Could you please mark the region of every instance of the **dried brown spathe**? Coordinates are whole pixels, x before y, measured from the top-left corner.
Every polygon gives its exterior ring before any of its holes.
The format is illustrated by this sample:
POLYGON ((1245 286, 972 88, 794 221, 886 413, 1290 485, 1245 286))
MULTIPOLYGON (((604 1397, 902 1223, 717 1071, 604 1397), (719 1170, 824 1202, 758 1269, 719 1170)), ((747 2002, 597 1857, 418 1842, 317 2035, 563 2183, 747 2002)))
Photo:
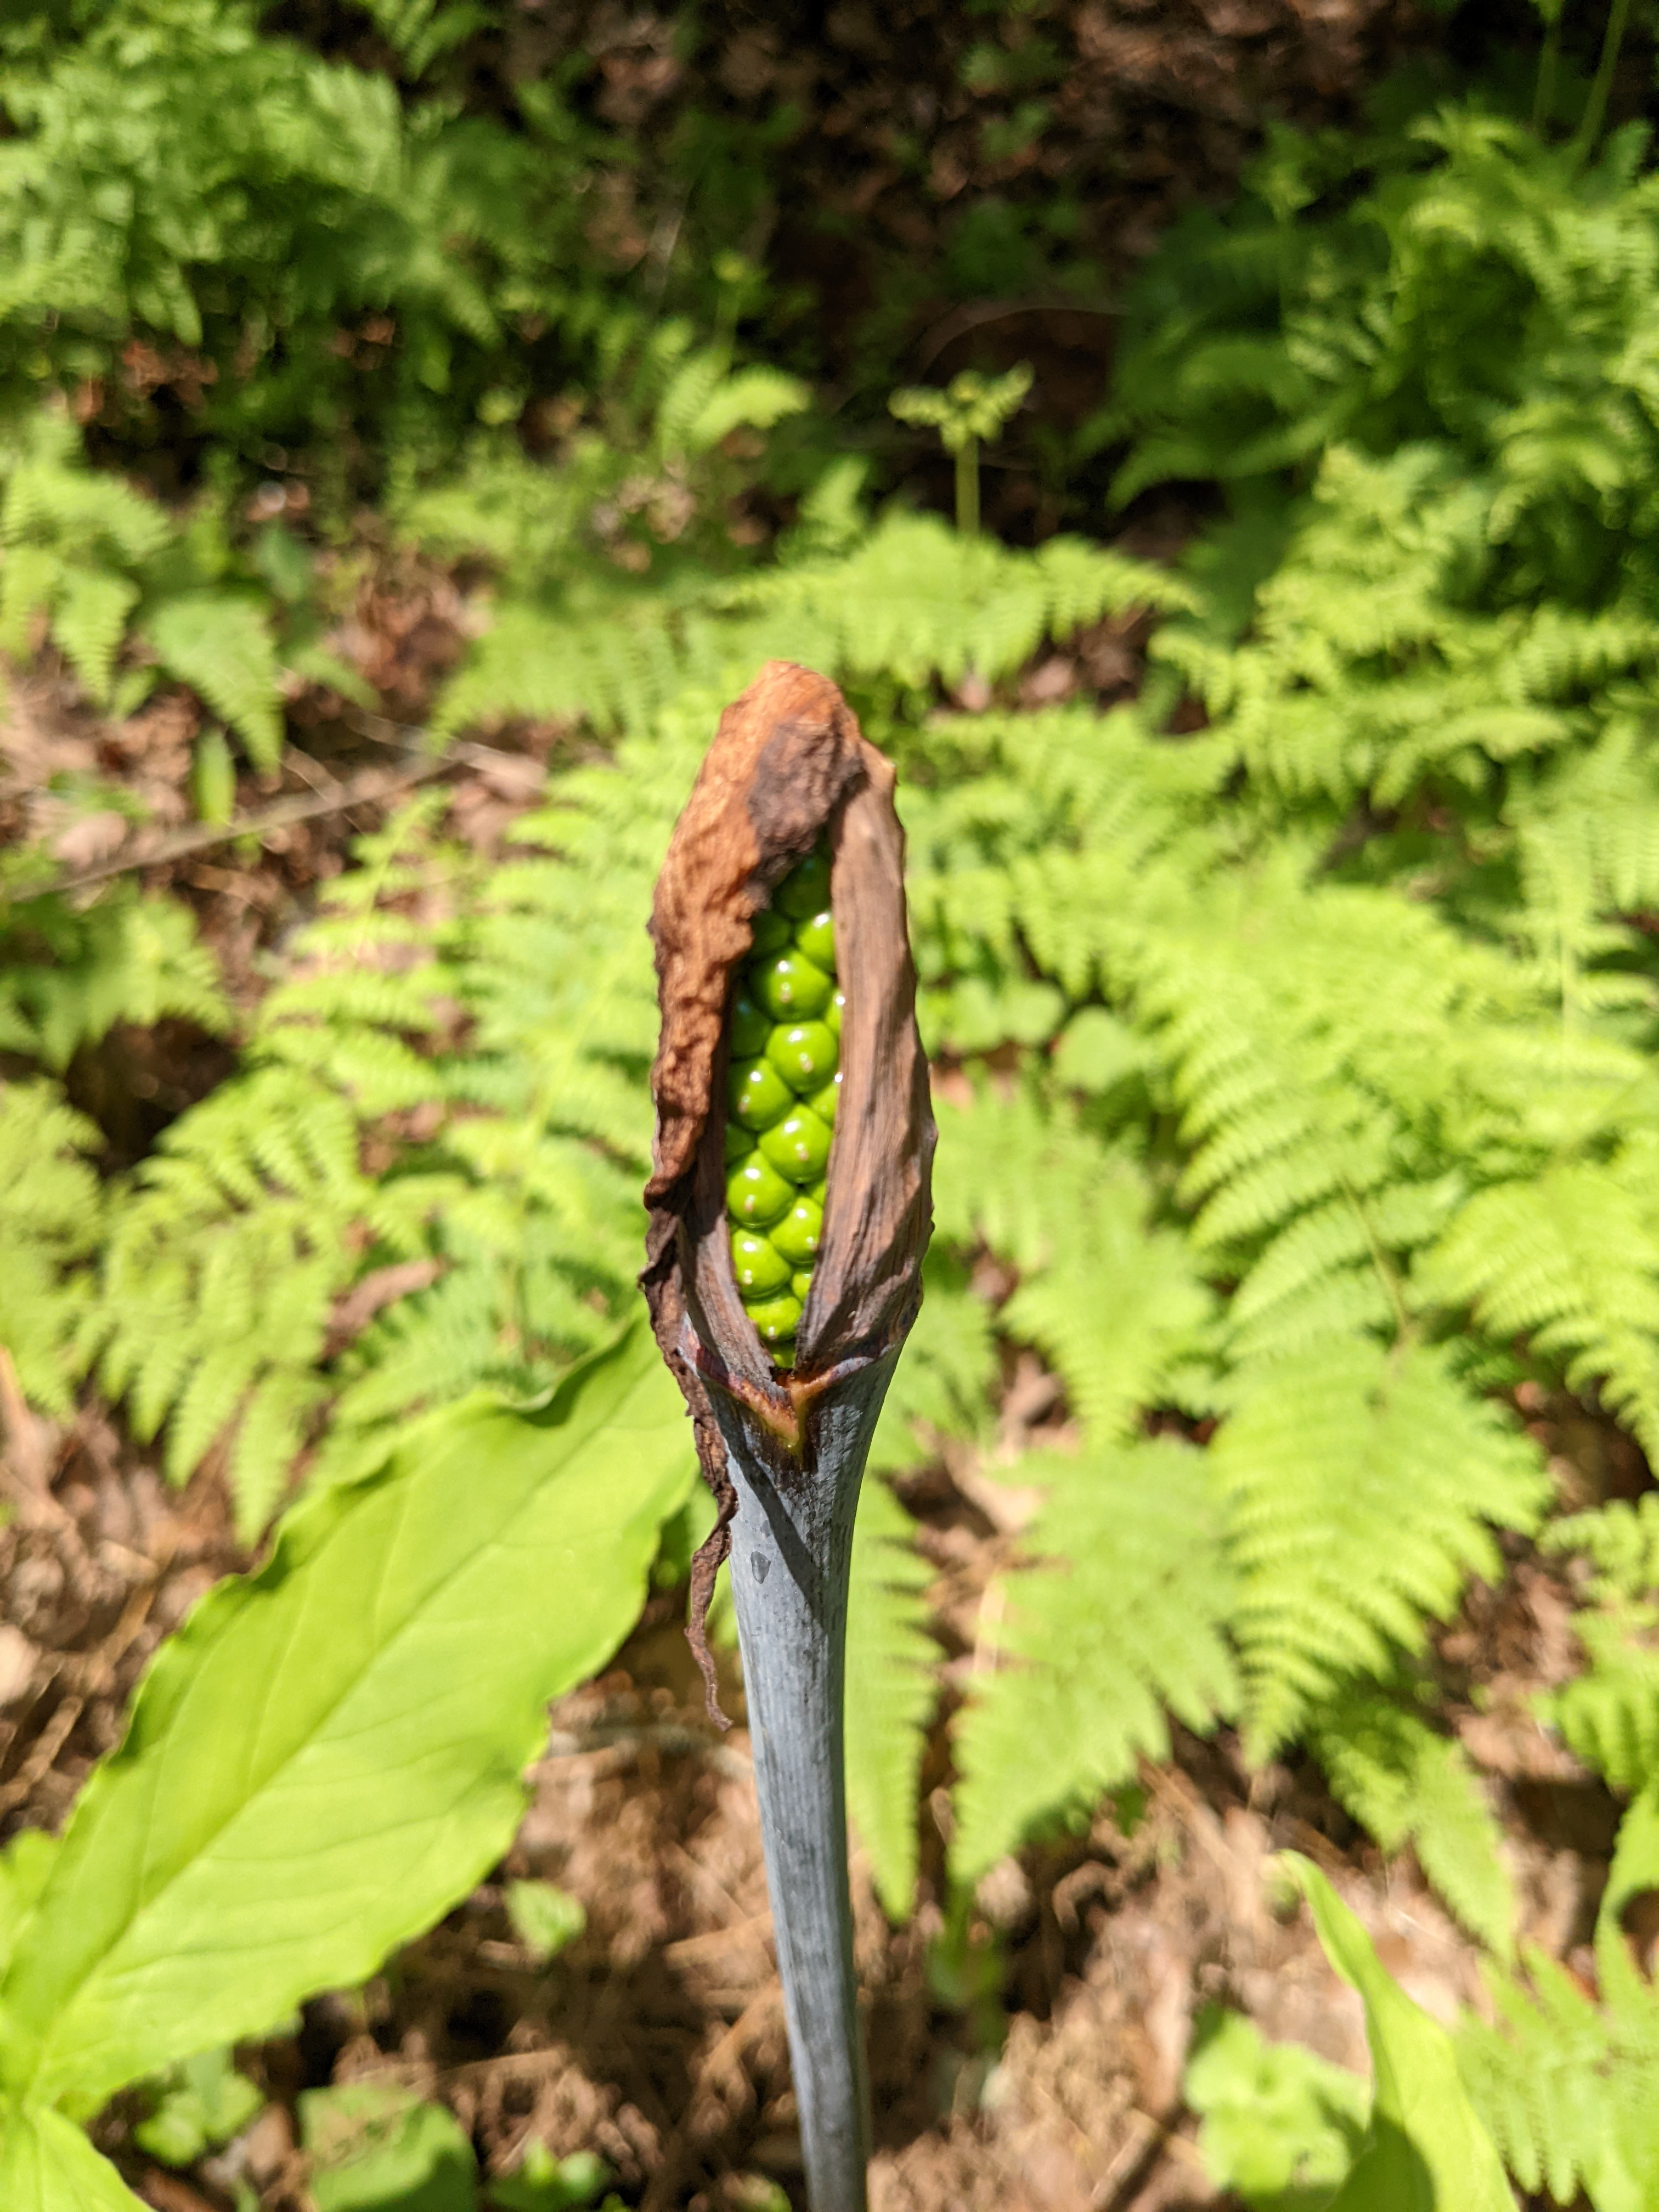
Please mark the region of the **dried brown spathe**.
POLYGON ((651 919, 663 1025, 652 1081, 657 1110, 644 1286, 659 1343, 689 1403, 702 1468, 721 1515, 693 1571, 693 1641, 709 1674, 700 1629, 733 1506, 724 1448, 708 1394, 714 1388, 742 1401, 790 1455, 810 1451, 813 1406, 839 1374, 882 1355, 908 1330, 921 1298, 921 1261, 931 1229, 929 1171, 934 1139, 905 916, 902 836, 892 804, 894 774, 830 680, 791 663, 772 662, 724 714, 663 862, 651 919), (752 924, 780 879, 828 833, 839 976, 846 998, 841 1039, 842 1074, 821 1248, 797 1336, 794 1371, 780 1378, 742 1307, 731 1267, 725 1207, 724 1137, 727 1012, 733 972, 752 944, 752 924))

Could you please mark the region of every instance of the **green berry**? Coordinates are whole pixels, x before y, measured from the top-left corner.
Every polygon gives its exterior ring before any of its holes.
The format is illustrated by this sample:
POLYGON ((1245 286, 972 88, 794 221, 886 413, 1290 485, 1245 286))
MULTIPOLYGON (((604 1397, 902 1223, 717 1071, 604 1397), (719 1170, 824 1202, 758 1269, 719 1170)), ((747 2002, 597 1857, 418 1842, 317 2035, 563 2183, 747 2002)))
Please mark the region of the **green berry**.
POLYGON ((833 1127, 838 1108, 842 1075, 838 1069, 829 1081, 808 1097, 806 1103, 820 1118, 833 1127))
POLYGON ((765 1302, 749 1305, 746 1309, 748 1316, 763 1342, 773 1346, 786 1340, 793 1346, 802 1311, 802 1301, 786 1289, 765 1302))
POLYGON ((827 908, 796 927, 793 939, 795 948, 815 964, 833 975, 836 970, 836 949, 834 928, 830 912, 827 908))
POLYGON ((764 1130, 785 1115, 794 1103, 793 1093, 768 1060, 757 1060, 732 1066, 728 1076, 728 1097, 732 1115, 745 1127, 757 1133, 764 1130))
POLYGON ((778 1022, 807 1020, 822 1013, 832 999, 835 987, 833 978, 811 962, 792 951, 759 962, 751 970, 751 988, 757 1001, 778 1022))
POLYGON ((753 938, 751 958, 758 959, 785 951, 793 943, 793 933, 789 921, 781 913, 768 908, 755 916, 752 926, 753 938))
POLYGON ((819 1202, 799 1194, 787 1211, 769 1227, 769 1235, 773 1246, 792 1267, 810 1268, 816 1260, 822 1236, 823 1208, 819 1202))
POLYGON ((794 1187, 756 1150, 728 1173, 726 1185, 727 1215, 734 1221, 750 1228, 762 1229, 779 1219, 791 1207, 794 1187))
POLYGON ((778 1171, 799 1184, 813 1182, 823 1175, 830 1147, 831 1128, 819 1115, 805 1106, 799 1106, 762 1133, 759 1146, 763 1155, 778 1171))
POLYGON ((839 1048, 835 1036, 821 1021, 781 1024, 771 1028, 764 1054, 793 1091, 799 1093, 819 1089, 835 1074, 839 1066, 839 1048))
POLYGON ((757 1057, 763 1051, 773 1024, 770 1018, 755 1003, 748 990, 740 984, 733 1000, 729 1027, 730 1049, 733 1061, 757 1057))
POLYGON ((803 1198, 817 1205, 821 1212, 827 1207, 827 1178, 820 1178, 817 1182, 809 1184, 804 1188, 800 1194, 803 1198))
POLYGON ((796 866, 778 886, 773 896, 772 906, 793 920, 805 920, 829 907, 830 870, 828 855, 816 851, 796 866))
POLYGON ((822 1238, 827 1162, 839 1094, 840 1034, 845 997, 836 987, 835 929, 829 900, 830 862, 822 849, 790 872, 774 892, 771 907, 753 919, 753 949, 736 976, 728 1024, 729 1050, 726 1200, 732 1273, 750 1320, 780 1370, 793 1367, 797 1331, 822 1238))
POLYGON ((733 1231, 730 1240, 733 1271, 739 1292, 745 1302, 763 1302, 788 1287, 793 1272, 790 1264, 765 1236, 745 1229, 733 1231))

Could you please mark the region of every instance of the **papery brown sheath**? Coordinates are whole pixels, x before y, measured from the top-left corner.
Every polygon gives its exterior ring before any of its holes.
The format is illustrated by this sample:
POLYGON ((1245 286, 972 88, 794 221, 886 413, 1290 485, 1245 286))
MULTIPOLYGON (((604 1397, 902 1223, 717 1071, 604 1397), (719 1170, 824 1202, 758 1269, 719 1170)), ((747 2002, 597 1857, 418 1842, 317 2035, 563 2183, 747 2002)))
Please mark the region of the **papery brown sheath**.
POLYGON ((892 766, 866 739, 836 685, 797 665, 773 661, 724 714, 665 855, 651 916, 663 1023, 652 1084, 657 1110, 644 1287, 659 1344, 689 1404, 702 1468, 717 1501, 717 1524, 693 1564, 689 1633, 721 1726, 704 1621, 718 1567, 729 1553, 773 1910, 812 2212, 862 2212, 869 2128, 852 1962, 841 1710, 853 1518, 870 1440, 898 1353, 921 1301, 921 1264, 931 1229, 929 1178, 934 1133, 915 1010, 892 766), (841 1092, 829 1161, 822 1241, 797 1334, 793 1371, 778 1373, 741 1304, 730 1260, 724 1159, 728 1018, 733 978, 774 887, 827 836, 842 1012, 841 1092))

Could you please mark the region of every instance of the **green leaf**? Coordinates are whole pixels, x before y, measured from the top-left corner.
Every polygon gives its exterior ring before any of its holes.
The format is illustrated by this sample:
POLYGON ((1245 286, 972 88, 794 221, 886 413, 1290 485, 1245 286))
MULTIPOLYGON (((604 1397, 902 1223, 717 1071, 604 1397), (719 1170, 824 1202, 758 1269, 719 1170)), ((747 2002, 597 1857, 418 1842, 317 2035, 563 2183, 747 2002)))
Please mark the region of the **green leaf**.
POLYGON ((264 2102, 261 2091, 233 2068, 228 2050, 221 2049, 197 2055, 173 2071, 155 2111, 133 2130, 138 2145, 166 2165, 189 2166, 206 2148, 225 2142, 240 2130, 264 2102))
POLYGON ((933 1572, 911 1544, 914 1523, 884 1482, 866 1478, 854 1528, 848 1633, 845 1752, 848 1811, 871 1861, 877 1890, 884 1910, 896 1920, 906 1919, 913 1908, 918 1863, 917 1789, 928 1720, 935 1705, 938 1649, 926 1632, 927 1609, 921 1595, 933 1572))
POLYGON ((1514 2212, 1515 2201, 1496 2149, 1468 2099, 1449 2035, 1408 1998, 1383 1969, 1361 1923, 1310 1861, 1289 1852, 1283 1860, 1309 1901, 1322 1944, 1334 1967, 1359 1994, 1364 2005, 1375 2081, 1370 2143, 1328 2212, 1514 2212))
POLYGON ((1265 2212, 1295 2212, 1323 2203, 1348 2174, 1364 2142, 1371 2102, 1364 2080, 1296 2044, 1267 2043, 1252 2021, 1241 2014, 1213 2011, 1201 2020, 1183 2082, 1183 2100, 1200 2118, 1199 2149, 1212 2181, 1265 2212))
POLYGON ((302 2139, 311 2166, 311 2192, 318 2212, 477 2212, 477 2163, 470 2140, 447 2107, 416 2100, 408 2092, 392 2085, 367 2081, 303 2093, 299 2100, 302 2139))
POLYGON ((767 429, 786 416, 800 411, 811 404, 811 389, 795 378, 768 367, 750 367, 726 377, 701 407, 685 431, 685 445, 693 453, 705 452, 740 425, 767 429))
POLYGON ((973 1881, 1041 1822, 1090 1806, 1133 1771, 1137 1756, 1168 1756, 1166 1706, 1200 1732, 1236 1702, 1237 1681, 1223 1633, 1236 1587, 1220 1542, 1220 1511, 1207 1455, 1168 1439, 1097 1449, 1077 1460, 1036 1453, 1008 1472, 1010 1480, 1048 1484, 1052 1492, 1026 1535, 1025 1549, 1042 1562, 997 1577, 988 1591, 981 1615, 980 1647, 994 1666, 975 1674, 954 1741, 961 1775, 951 1868, 958 1881, 973 1881))
POLYGON ((1360 1684, 1346 1690, 1316 1716, 1310 1735, 1338 1799, 1388 1851, 1412 1844, 1425 1874, 1463 1924, 1494 1952, 1506 1960, 1513 1952, 1516 1901, 1512 1878, 1501 1851, 1502 1830, 1482 1792, 1480 1782, 1457 1740, 1436 1732, 1425 1717, 1375 1684, 1360 1684))
MULTIPOLYGON (((606 2186, 611 2172, 602 2159, 592 2152, 575 2152, 556 2161, 540 2140, 532 2136, 526 2148, 522 2163, 512 2175, 486 2185, 487 2201, 501 2212, 567 2212, 591 2203, 606 2186)), ((606 2199, 605 2212, 621 2203, 615 2197, 606 2199)))
POLYGON ((647 1334, 638 1328, 572 1374, 541 1413, 510 1412, 476 1397, 410 1427, 378 1473, 296 1508, 260 1573, 220 1586, 160 1653, 137 1696, 127 1741, 88 1784, 0 1989, 0 2066, 6 2083, 89 2112, 123 2083, 202 2049, 260 2031, 317 1988, 358 1981, 468 1890, 506 1846, 523 1806, 521 1773, 544 1738, 545 1701, 604 1662, 635 1618, 662 1519, 680 1504, 692 1475, 683 1409, 647 1334))
POLYGON ((243 599, 201 592, 164 602, 149 618, 149 629, 158 656, 171 673, 193 687, 210 707, 241 736, 255 764, 263 768, 275 767, 280 757, 283 736, 276 656, 270 631, 259 610, 243 599))
POLYGON ((1215 1475, 1232 1506, 1232 1549, 1243 1586, 1235 1623, 1247 1686, 1245 1746, 1252 1762, 1262 1761, 1304 1724, 1310 1708, 1351 1676, 1387 1674, 1397 1650, 1412 1650, 1423 1643, 1428 1618, 1449 1616, 1470 1572, 1497 1577, 1501 1562, 1487 1523, 1530 1528, 1548 1494, 1537 1449, 1493 1404, 1475 1396, 1457 1379, 1444 1351, 1416 1346, 1394 1356, 1378 1343, 1358 1337, 1246 1368, 1234 1382, 1236 1409, 1212 1446, 1215 1475))
POLYGON ((101 703, 107 698, 116 653, 125 631, 126 617, 140 595, 137 586, 125 579, 104 571, 74 567, 65 571, 53 618, 53 635, 91 697, 101 703))
POLYGON ((95 2151, 81 2130, 58 2111, 19 2106, 9 2100, 0 2100, 0 2203, 7 2212, 145 2212, 141 2202, 127 2190, 113 2166, 95 2151))
POLYGON ((507 1883, 506 1894, 507 1911, 515 1936, 538 1964, 545 1964, 585 1931, 587 1916, 580 1900, 551 1882, 520 1880, 507 1883))

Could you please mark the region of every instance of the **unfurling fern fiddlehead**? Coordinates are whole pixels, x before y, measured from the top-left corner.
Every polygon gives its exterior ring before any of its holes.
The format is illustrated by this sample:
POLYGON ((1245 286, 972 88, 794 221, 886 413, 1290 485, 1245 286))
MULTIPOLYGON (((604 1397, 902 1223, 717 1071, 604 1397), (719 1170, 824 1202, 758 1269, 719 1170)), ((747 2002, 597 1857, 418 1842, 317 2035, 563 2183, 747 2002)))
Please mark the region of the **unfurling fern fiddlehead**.
POLYGON ((653 1084, 657 1106, 645 1288, 659 1345, 686 1398, 719 1516, 692 1571, 690 1636, 720 1719, 702 1624, 717 1569, 729 1552, 774 1919, 811 2212, 864 2212, 869 2124, 853 1966, 842 1741, 843 1662, 850 1547, 862 1470, 889 1380, 919 1304, 933 1139, 905 920, 902 836, 892 805, 893 775, 830 682, 788 663, 772 663, 726 714, 673 837, 657 888, 653 921, 663 1023, 653 1084))

